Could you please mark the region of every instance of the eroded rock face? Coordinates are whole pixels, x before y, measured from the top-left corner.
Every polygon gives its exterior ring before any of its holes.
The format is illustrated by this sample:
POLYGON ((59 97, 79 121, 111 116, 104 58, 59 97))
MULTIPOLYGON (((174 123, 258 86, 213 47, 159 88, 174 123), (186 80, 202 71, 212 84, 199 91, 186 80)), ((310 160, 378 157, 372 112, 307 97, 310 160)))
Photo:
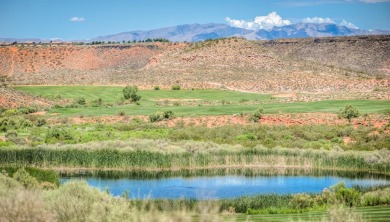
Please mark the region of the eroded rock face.
POLYGON ((158 43, 119 45, 80 46, 72 45, 46 45, 12 46, 0 47, 0 74, 12 77, 12 84, 25 85, 117 85, 135 84, 141 88, 152 88, 155 84, 164 89, 174 84, 180 84, 182 88, 223 88, 235 90, 269 93, 286 93, 303 92, 318 93, 341 92, 366 92, 389 87, 390 41, 390 36, 365 36, 363 37, 341 37, 310 39, 291 39, 272 41, 250 41, 238 38, 222 39, 188 44, 158 43))

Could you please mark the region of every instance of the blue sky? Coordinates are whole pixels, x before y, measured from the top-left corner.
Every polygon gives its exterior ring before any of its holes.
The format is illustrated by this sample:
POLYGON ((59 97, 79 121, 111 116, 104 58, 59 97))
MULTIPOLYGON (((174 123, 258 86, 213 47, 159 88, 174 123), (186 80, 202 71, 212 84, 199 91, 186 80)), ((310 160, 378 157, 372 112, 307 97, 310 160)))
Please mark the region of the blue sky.
POLYGON ((0 37, 27 38, 31 37, 42 38, 61 38, 66 40, 87 39, 98 36, 136 30, 147 30, 183 24, 223 23, 238 27, 257 29, 264 28, 274 25, 290 24, 300 22, 305 19, 312 22, 330 22, 363 29, 383 29, 390 30, 390 0, 259 0, 130 0, 0 0, 0 37))

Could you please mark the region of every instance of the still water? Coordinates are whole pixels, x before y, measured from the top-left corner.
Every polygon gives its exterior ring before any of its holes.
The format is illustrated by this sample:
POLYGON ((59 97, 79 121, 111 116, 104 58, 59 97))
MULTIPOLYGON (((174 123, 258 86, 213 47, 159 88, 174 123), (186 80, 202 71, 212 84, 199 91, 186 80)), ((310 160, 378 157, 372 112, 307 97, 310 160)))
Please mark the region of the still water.
POLYGON ((202 175, 188 176, 177 176, 152 178, 154 177, 142 178, 129 176, 125 177, 115 177, 92 175, 62 175, 61 183, 65 183, 70 180, 79 179, 85 180, 91 186, 104 190, 108 189, 115 197, 128 190, 130 198, 169 198, 171 199, 180 198, 210 199, 231 198, 247 195, 268 194, 274 193, 279 194, 310 193, 317 193, 322 192, 324 188, 327 188, 340 182, 344 182, 348 188, 355 185, 364 186, 370 186, 390 184, 389 178, 366 175, 365 176, 345 177, 337 175, 272 175, 268 176, 260 175, 249 176, 241 175, 218 175, 206 176, 202 175))

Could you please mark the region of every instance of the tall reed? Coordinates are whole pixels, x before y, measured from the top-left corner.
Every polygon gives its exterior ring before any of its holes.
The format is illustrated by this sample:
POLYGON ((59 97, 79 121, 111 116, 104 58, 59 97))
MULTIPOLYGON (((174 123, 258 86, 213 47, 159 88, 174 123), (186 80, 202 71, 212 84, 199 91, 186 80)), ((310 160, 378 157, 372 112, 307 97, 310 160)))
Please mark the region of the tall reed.
POLYGON ((389 175, 390 161, 386 161, 390 156, 390 151, 386 150, 374 151, 344 151, 340 152, 320 150, 275 148, 270 149, 259 146, 248 148, 238 145, 222 145, 209 142, 180 141, 174 142, 167 140, 131 140, 129 141, 118 141, 69 145, 46 145, 34 148, 29 147, 7 148, 0 149, 0 161, 1 165, 35 166, 47 168, 63 167, 68 168, 122 169, 155 170, 168 170, 235 167, 248 167, 252 168, 261 167, 294 168, 321 169, 346 170, 373 172, 378 172, 389 175))

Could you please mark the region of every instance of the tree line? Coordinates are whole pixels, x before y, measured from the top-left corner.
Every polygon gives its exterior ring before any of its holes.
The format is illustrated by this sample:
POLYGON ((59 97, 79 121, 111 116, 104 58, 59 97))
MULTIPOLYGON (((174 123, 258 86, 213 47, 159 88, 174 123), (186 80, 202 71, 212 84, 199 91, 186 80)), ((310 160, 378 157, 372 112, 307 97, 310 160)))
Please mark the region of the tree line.
POLYGON ((93 41, 90 43, 91 45, 108 44, 129 44, 133 43, 154 42, 161 42, 170 43, 171 41, 167 39, 163 38, 147 38, 149 39, 141 40, 132 40, 134 41, 127 40, 129 41, 122 40, 122 42, 118 41, 93 41))

